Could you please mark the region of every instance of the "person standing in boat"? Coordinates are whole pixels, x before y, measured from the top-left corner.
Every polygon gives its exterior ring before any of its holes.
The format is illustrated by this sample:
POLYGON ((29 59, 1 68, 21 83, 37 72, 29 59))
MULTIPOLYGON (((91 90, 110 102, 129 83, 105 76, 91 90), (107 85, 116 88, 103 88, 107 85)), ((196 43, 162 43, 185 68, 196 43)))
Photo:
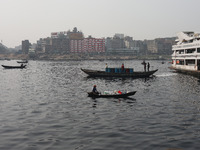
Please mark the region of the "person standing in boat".
POLYGON ((124 64, 122 62, 121 71, 124 72, 124 64))
POLYGON ((97 90, 96 85, 94 85, 93 88, 92 92, 96 94, 100 94, 99 93, 97 90))
POLYGON ((106 68, 108 68, 107 62, 106 64, 106 68))
POLYGON ((144 60, 142 63, 144 66, 144 72, 146 72, 146 62, 144 60))
POLYGON ((108 66, 106 62, 106 64, 105 71, 108 72, 110 72, 108 70, 108 66))
POLYGON ((150 63, 148 61, 147 65, 147 69, 149 72, 150 67, 150 63))

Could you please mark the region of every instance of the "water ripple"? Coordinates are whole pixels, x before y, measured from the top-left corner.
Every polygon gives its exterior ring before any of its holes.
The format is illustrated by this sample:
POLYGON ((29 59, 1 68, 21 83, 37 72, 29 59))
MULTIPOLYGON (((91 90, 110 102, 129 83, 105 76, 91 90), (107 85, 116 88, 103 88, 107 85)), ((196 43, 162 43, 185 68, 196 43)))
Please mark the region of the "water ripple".
MULTIPOLYGON (((190 76, 175 73, 168 69, 168 64, 160 65, 160 61, 150 61, 150 64, 159 70, 154 77, 147 79, 127 79, 109 78, 105 79, 99 78, 87 78, 87 75, 80 71, 80 68, 89 68, 103 70, 106 62, 111 67, 121 66, 122 62, 127 67, 134 67, 135 71, 144 69, 140 61, 133 61, 59 61, 55 62, 47 61, 29 61, 27 69, 17 70, 6 70, 2 68, 0 75, 1 84, 0 88, 1 92, 0 115, 0 131, 1 135, 0 144, 0 149, 43 150, 65 149, 80 150, 92 150, 96 149, 101 150, 119 150, 124 149, 128 150, 137 149, 158 149, 162 150, 175 149, 200 149, 199 143, 200 135, 199 125, 200 123, 200 91, 199 80, 190 76), (136 90, 137 92, 134 96, 128 99, 112 99, 114 98, 106 99, 101 98, 93 99, 88 97, 86 92, 91 91, 93 84, 96 84, 99 92, 115 90, 128 91, 136 90)), ((10 65, 16 63, 15 61, 9 61, 10 65)), ((3 65, 7 61, 0 61, 3 65)))

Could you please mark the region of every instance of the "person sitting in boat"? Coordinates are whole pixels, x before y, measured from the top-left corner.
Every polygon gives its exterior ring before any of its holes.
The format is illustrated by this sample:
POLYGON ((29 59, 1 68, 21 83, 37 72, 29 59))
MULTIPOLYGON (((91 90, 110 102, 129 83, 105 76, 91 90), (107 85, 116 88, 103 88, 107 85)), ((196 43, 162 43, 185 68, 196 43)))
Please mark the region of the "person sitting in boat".
POLYGON ((96 88, 96 84, 95 86, 94 84, 92 92, 96 94, 100 94, 99 93, 96 88))
POLYGON ((124 64, 122 62, 121 71, 124 72, 124 64))
POLYGON ((122 93, 119 89, 118 94, 122 94, 122 93))

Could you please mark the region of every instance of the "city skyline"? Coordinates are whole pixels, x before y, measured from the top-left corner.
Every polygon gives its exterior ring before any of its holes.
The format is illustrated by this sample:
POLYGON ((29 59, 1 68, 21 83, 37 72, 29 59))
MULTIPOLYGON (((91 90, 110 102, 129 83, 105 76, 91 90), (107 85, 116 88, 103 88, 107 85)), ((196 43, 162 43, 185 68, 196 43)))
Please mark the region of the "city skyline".
POLYGON ((111 37, 118 33, 133 37, 134 40, 147 40, 166 37, 174 37, 179 31, 192 31, 199 32, 200 21, 196 17, 198 13, 198 8, 200 1, 196 0, 186 1, 188 0, 169 0, 165 1, 153 0, 150 1, 146 0, 106 0, 97 1, 93 0, 74 0, 76 1, 68 0, 28 0, 30 1, 22 0, 15 1, 9 0, 2 0, 0 3, 0 40, 6 47, 14 47, 20 45, 22 40, 28 39, 31 43, 34 43, 41 38, 51 37, 51 32, 57 32, 71 30, 76 27, 84 33, 85 37, 90 35, 97 38, 107 37, 111 37))

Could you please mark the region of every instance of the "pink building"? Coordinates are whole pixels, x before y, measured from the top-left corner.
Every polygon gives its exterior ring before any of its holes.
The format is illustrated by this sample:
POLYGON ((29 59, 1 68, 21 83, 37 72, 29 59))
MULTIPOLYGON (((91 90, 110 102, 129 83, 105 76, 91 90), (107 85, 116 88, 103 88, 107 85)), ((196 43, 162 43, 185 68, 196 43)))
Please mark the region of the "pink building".
POLYGON ((88 53, 93 52, 101 52, 99 53, 105 52, 105 39, 99 39, 88 37, 90 38, 87 38, 83 39, 83 52, 90 52, 88 53))
POLYGON ((70 52, 75 53, 84 53, 86 52, 91 53, 95 52, 100 53, 105 52, 105 39, 98 39, 90 37, 89 38, 85 38, 82 40, 70 40, 70 52))
POLYGON ((95 48, 96 46, 95 50, 96 48, 96 52, 105 52, 105 39, 96 39, 96 41, 95 48))

